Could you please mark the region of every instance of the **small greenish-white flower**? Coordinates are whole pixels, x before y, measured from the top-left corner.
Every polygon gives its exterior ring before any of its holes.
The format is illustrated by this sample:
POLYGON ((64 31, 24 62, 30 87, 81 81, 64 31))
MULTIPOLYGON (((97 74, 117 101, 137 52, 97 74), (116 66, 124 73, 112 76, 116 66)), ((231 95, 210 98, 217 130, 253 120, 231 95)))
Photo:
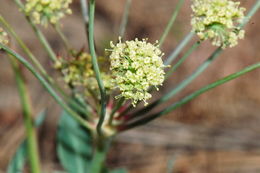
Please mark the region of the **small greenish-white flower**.
POLYGON ((244 18, 244 14, 245 8, 239 7, 240 2, 236 2, 229 0, 193 0, 192 9, 193 13, 191 23, 193 29, 197 34, 201 40, 211 39, 213 45, 217 46, 221 46, 222 48, 226 48, 227 46, 232 47, 238 44, 238 39, 244 38, 245 31, 238 27, 244 18))
MULTIPOLYGON (((98 92, 98 86, 92 66, 91 60, 91 56, 88 53, 84 52, 78 52, 74 57, 69 59, 59 58, 57 60, 54 65, 54 68, 58 70, 62 73, 64 81, 70 86, 77 87, 83 89, 85 94, 88 95, 90 90, 93 92, 98 92)), ((109 93, 110 89, 114 88, 113 84, 111 81, 111 74, 107 72, 106 73, 104 68, 101 73, 101 77, 104 81, 104 85, 109 93)), ((100 63, 102 64, 102 62, 104 58, 102 57, 98 57, 100 63)))
POLYGON ((163 54, 157 46, 147 42, 145 39, 141 40, 136 39, 131 41, 127 41, 123 44, 119 38, 120 42, 115 45, 111 42, 112 51, 110 57, 110 61, 111 65, 110 67, 116 88, 120 88, 119 89, 121 93, 117 97, 123 97, 132 101, 134 107, 138 101, 144 101, 145 105, 147 104, 146 100, 150 99, 152 96, 148 91, 151 86, 155 86, 158 90, 157 86, 162 85, 164 78, 165 73, 164 70, 165 66, 163 63, 162 58, 163 54))
POLYGON ((26 15, 30 16, 35 24, 41 24, 47 27, 48 23, 55 24, 63 17, 66 15, 64 14, 71 14, 72 12, 70 8, 69 7, 70 3, 72 3, 72 0, 27 0, 26 4, 25 5, 25 11, 26 15))
POLYGON ((7 33, 0 27, 0 43, 6 45, 10 42, 9 41, 7 33))

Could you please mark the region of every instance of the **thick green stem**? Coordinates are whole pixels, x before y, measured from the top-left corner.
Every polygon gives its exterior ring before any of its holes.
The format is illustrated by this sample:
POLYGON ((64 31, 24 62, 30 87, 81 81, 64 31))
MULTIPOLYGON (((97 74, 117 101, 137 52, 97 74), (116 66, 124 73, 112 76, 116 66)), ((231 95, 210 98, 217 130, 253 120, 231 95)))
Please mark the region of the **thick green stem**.
POLYGON ((194 99, 200 95, 208 91, 209 90, 214 88, 225 83, 226 83, 247 73, 257 69, 260 69, 260 63, 259 63, 252 65, 245 68, 240 71, 227 76, 198 90, 189 95, 185 97, 179 101, 169 106, 165 109, 149 116, 145 117, 144 118, 140 120, 127 125, 121 129, 125 130, 133 128, 137 126, 143 125, 153 120, 170 112, 180 107, 190 101, 194 99))
POLYGON ((66 111, 76 120, 83 126, 89 129, 92 129, 92 126, 80 116, 69 107, 55 91, 45 79, 36 71, 32 65, 21 56, 15 52, 4 45, 0 43, 0 49, 4 50, 6 52, 10 55, 14 57, 30 71, 39 81, 42 85, 50 94, 62 108, 66 111))
POLYGON ((95 152, 93 157, 91 167, 91 171, 89 172, 94 173, 101 173, 103 168, 104 168, 104 165, 107 153, 105 150, 101 149, 98 148, 95 152))
POLYGON ((173 25, 180 10, 183 4, 184 0, 179 0, 175 10, 174 11, 171 18, 168 23, 159 41, 159 46, 161 46, 164 42, 165 39, 169 33, 171 28, 172 28, 173 25))
POLYGON ((126 28, 128 22, 129 14, 130 9, 132 0, 126 0, 124 11, 120 26, 119 31, 119 35, 120 37, 124 37, 125 32, 126 28))
POLYGON ((34 124, 34 122, 32 116, 32 112, 30 100, 28 91, 27 90, 26 85, 25 83, 17 62, 14 58, 10 56, 10 61, 14 72, 17 85, 23 112, 23 117, 25 129, 26 131, 27 143, 26 143, 28 151, 28 155, 31 171, 33 173, 40 173, 40 163, 38 147, 37 139, 36 134, 36 130, 34 124))
POLYGON ((97 139, 97 143, 95 145, 96 149, 92 158, 91 164, 91 168, 90 172, 93 173, 102 173, 104 170, 105 166, 105 162, 110 145, 113 139, 114 138, 105 138, 98 136, 97 139))
POLYGON ((103 84, 103 82, 101 78, 99 66, 97 60, 95 49, 94 38, 94 23, 95 5, 95 0, 90 0, 89 3, 89 46, 91 57, 92 63, 96 78, 99 87, 101 98, 101 106, 100 117, 97 126, 97 130, 98 134, 102 136, 102 125, 104 121, 105 117, 106 109, 106 93, 105 88, 103 84))

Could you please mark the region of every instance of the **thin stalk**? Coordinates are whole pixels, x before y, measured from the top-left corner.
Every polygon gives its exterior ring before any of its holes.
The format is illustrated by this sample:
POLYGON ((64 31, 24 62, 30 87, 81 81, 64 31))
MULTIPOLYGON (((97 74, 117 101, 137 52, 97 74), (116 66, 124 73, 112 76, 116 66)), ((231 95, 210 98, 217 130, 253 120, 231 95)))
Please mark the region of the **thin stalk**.
POLYGON ((42 85, 55 100, 62 108, 66 111, 77 121, 82 125, 87 128, 92 130, 92 126, 80 116, 69 107, 55 91, 49 83, 35 70, 33 66, 20 55, 15 52, 4 45, 0 43, 0 48, 10 55, 14 57, 30 71, 39 81, 42 85))
POLYGON ((3 25, 15 39, 18 43, 20 46, 28 56, 29 58, 32 62, 37 68, 41 73, 42 74, 46 77, 49 77, 47 73, 36 57, 34 56, 30 50, 21 39, 16 33, 12 27, 10 25, 3 17, 3 16, 0 15, 0 23, 4 24, 3 25))
POLYGON ((36 26, 32 21, 28 15, 27 17, 25 13, 24 12, 24 4, 19 0, 14 0, 14 1, 20 9, 21 9, 24 14, 27 21, 31 26, 35 33, 37 37, 45 49, 49 56, 54 62, 55 60, 56 62, 57 58, 54 52, 49 44, 47 40, 43 34, 36 26))
MULTIPOLYGON (((170 65, 178 56, 184 47, 190 42, 194 35, 194 32, 190 32, 181 42, 174 50, 166 60, 165 65, 170 65)), ((131 106, 130 104, 127 109, 120 114, 120 116, 123 116, 133 108, 132 104, 131 106)), ((166 78, 168 78, 170 73, 167 73, 166 76, 166 78)), ((185 60, 185 59, 189 56, 185 57, 183 57, 181 58, 185 60)), ((179 63, 181 62, 176 62, 179 63)))
POLYGON ((165 40, 165 39, 169 33, 171 28, 172 28, 173 25, 180 10, 184 2, 184 0, 179 0, 177 5, 173 13, 171 18, 168 23, 159 41, 159 46, 161 47, 165 40))
POLYGON ((24 9, 24 4, 20 1, 22 0, 14 0, 14 1, 18 6, 19 8, 24 9))
POLYGON ((165 65, 170 65, 178 56, 183 49, 191 40, 195 34, 195 33, 191 31, 191 32, 186 35, 185 37, 174 50, 168 57, 165 62, 165 65))
POLYGON ((190 49, 186 52, 185 53, 179 60, 176 64, 171 67, 170 70, 167 71, 165 78, 166 81, 174 71, 175 72, 182 63, 190 56, 193 51, 197 49, 200 44, 200 42, 197 42, 193 44, 190 49))
POLYGON ((130 105, 128 105, 126 109, 122 112, 120 113, 118 117, 122 117, 126 115, 132 108, 134 108, 131 103, 130 105))
POLYGON ((85 32, 87 40, 89 39, 89 18, 88 3, 87 4, 88 0, 80 0, 81 6, 81 8, 83 20, 85 27, 85 32))
POLYGON ((60 37, 68 53, 70 53, 71 47, 67 39, 67 38, 62 31, 60 27, 60 24, 59 23, 55 23, 57 24, 53 25, 54 28, 60 37))
MULTIPOLYGON (((165 65, 170 65, 178 56, 182 50, 191 40, 194 35, 194 32, 190 32, 181 42, 170 55, 167 59, 165 63, 165 65)), ((182 63, 189 55, 190 54, 198 47, 194 45, 185 53, 185 54, 177 63, 177 64, 172 67, 166 74, 166 80, 170 75, 170 74, 174 72, 178 67, 178 66, 182 64, 182 63)), ((126 114, 126 113, 130 111, 133 107, 132 105, 129 105, 127 109, 119 115, 122 116, 126 114)))
POLYGON ((216 87, 226 83, 243 75, 254 70, 259 69, 260 69, 260 63, 258 63, 253 65, 252 65, 245 68, 240 71, 237 72, 227 76, 200 89, 185 97, 179 101, 169 106, 165 109, 149 116, 142 119, 140 120, 142 121, 137 121, 127 125, 124 127, 121 128, 124 130, 125 130, 136 127, 142 125, 143 125, 151 121, 168 113, 180 107, 185 104, 194 99, 200 95, 216 87))
POLYGON ((42 45, 45 49, 52 61, 55 61, 53 62, 57 61, 57 57, 50 45, 46 38, 43 34, 32 21, 29 16, 26 16, 26 18, 28 22, 31 26, 40 42, 41 42, 42 45))
POLYGON ((122 96, 116 103, 116 104, 113 108, 109 118, 109 125, 112 125, 113 118, 116 112, 116 110, 117 112, 119 108, 124 104, 125 100, 122 96))
POLYGON ((35 130, 34 122, 32 116, 32 110, 31 106, 30 97, 25 83, 17 62, 14 58, 10 56, 10 62, 15 75, 16 82, 18 89, 19 94, 23 112, 23 117, 26 134, 27 141, 26 143, 28 151, 28 155, 31 171, 33 173, 40 173, 40 162, 36 132, 36 128, 35 130))
MULTIPOLYGON (((167 65, 171 64, 177 57, 181 51, 189 42, 193 37, 195 34, 192 30, 182 41, 175 49, 170 55, 167 59, 165 63, 167 65)), ((260 4, 260 1, 258 0, 257 0, 248 13, 245 17, 243 22, 238 26, 241 28, 245 27, 244 26, 256 12, 259 8, 260 4)))
POLYGON ((128 21, 130 8, 131 6, 132 0, 126 0, 125 7, 124 6, 124 11, 123 15, 119 29, 119 36, 123 38, 125 33, 126 28, 128 21))
POLYGON ((66 98, 65 96, 65 100, 68 104, 69 105, 70 105, 72 109, 79 113, 84 115, 85 117, 90 118, 91 118, 93 111, 90 106, 91 105, 87 105, 85 102, 84 104, 84 106, 82 102, 84 101, 81 101, 77 98, 73 99, 75 98, 66 98))
POLYGON ((99 66, 97 60, 95 49, 94 38, 94 23, 95 5, 95 0, 90 0, 89 3, 89 46, 93 68, 95 73, 96 79, 99 87, 101 98, 101 106, 100 117, 97 126, 97 131, 100 136, 102 136, 102 125, 104 121, 105 117, 106 109, 106 92, 104 87, 103 82, 101 78, 99 66))
MULTIPOLYGON (((156 106, 167 101, 182 90, 195 79, 210 65, 212 61, 218 57, 218 55, 223 51, 220 46, 219 48, 216 49, 206 61, 196 69, 194 73, 187 78, 187 79, 182 82, 175 88, 171 91, 159 99, 155 101, 148 106, 143 109, 140 110, 133 114, 133 118, 139 115, 142 115, 148 112, 154 108, 156 106)), ((260 7, 260 0, 257 0, 255 4, 252 7, 246 16, 244 20, 239 26, 241 28, 243 28, 245 25, 250 19, 257 11, 260 7)))
POLYGON ((94 111, 87 101, 84 100, 83 96, 79 95, 75 94, 77 95, 74 95, 77 102, 78 103, 82 106, 78 106, 82 108, 84 107, 87 109, 83 109, 79 110, 82 112, 80 113, 85 113, 88 118, 89 118, 93 115, 89 113, 93 113, 94 111))
POLYGON ((63 90, 57 85, 51 76, 49 76, 45 69, 43 67, 38 60, 33 54, 30 50, 22 40, 16 33, 14 30, 6 20, 0 15, 0 21, 15 39, 18 43, 20 46, 28 56, 29 58, 39 71, 44 77, 44 78, 48 80, 48 81, 54 88, 58 90, 61 95, 75 107, 81 111, 82 112, 86 112, 86 110, 81 107, 69 99, 69 95, 68 97, 63 90))
POLYGON ((155 107, 167 101, 181 91, 195 79, 204 71, 205 71, 210 64, 214 61, 223 50, 221 48, 217 48, 212 55, 197 68, 193 73, 182 82, 178 85, 172 90, 159 99, 150 104, 146 107, 145 108, 140 110, 135 113, 134 114, 135 117, 139 115, 142 115, 150 111, 155 107))
POLYGON ((246 25, 244 24, 247 24, 253 15, 257 12, 260 7, 260 0, 257 0, 248 13, 245 17, 243 21, 239 26, 241 28, 242 28, 246 25))

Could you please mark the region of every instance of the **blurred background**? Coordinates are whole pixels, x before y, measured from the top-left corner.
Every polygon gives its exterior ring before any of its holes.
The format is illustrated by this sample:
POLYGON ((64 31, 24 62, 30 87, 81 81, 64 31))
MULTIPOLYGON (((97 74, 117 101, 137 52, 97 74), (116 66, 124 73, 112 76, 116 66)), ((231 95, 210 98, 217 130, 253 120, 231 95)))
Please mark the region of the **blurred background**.
MULTIPOLYGON (((260 70, 257 70, 206 93, 179 109, 145 126, 123 133, 118 136, 110 153, 107 163, 110 168, 124 167, 128 169, 130 173, 162 173, 167 171, 177 173, 260 173, 260 93, 259 89, 260 83, 260 70), (168 169, 169 165, 174 164, 173 170, 168 169)), ((1 55, 0 68, 0 171, 5 172, 8 162, 14 153, 16 148, 24 138, 24 130, 22 122, 21 108, 13 74, 8 59, 1 55)), ((246 37, 234 48, 225 50, 217 60, 197 79, 180 94, 162 106, 166 106, 201 87, 229 74, 237 71, 248 65, 259 62, 260 58, 260 36, 259 32, 260 28, 260 12, 258 12, 246 26, 246 37)), ((147 38, 152 42, 159 39, 175 7, 177 0, 165 0, 161 1, 149 0, 133 0, 130 12, 129 23, 126 32, 126 39, 147 38)), ((24 71, 31 95, 35 115, 43 110, 47 111, 47 117, 42 127, 39 131, 39 140, 43 169, 47 172, 60 169, 55 151, 55 135, 60 109, 54 101, 38 83, 36 79, 25 69, 24 71)), ((116 40, 118 36, 118 30, 124 8, 125 0, 97 0, 95 28, 95 34, 98 54, 102 55, 110 40, 116 40)), ((48 70, 59 80, 58 74, 52 68, 52 64, 30 28, 14 3, 9 0, 0 0, 0 12, 11 24, 48 70)), ((204 42, 190 57, 171 77, 160 90, 159 96, 167 92, 194 71, 215 49, 209 42, 204 42)), ((191 12, 190 1, 186 1, 162 48, 167 57, 174 49, 178 43, 191 30, 190 21, 191 12)), ((73 14, 62 20, 62 29, 75 48, 79 49, 84 47, 86 43, 80 10, 79 2, 75 0, 72 6, 73 14)), ((51 27, 42 29, 57 53, 62 55, 64 51, 61 41, 53 29, 51 27)), ((248 9, 254 4, 255 0, 247 0, 240 3, 248 9)), ((13 43, 13 47, 22 54, 20 48, 13 43)), ((198 39, 194 38, 193 43, 198 39)))

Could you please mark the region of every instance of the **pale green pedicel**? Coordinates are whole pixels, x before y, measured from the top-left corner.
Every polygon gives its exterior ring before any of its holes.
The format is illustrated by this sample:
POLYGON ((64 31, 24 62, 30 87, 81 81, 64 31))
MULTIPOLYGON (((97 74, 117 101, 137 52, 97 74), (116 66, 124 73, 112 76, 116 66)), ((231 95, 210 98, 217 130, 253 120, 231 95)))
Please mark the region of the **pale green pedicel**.
POLYGON ((123 97, 132 101, 134 107, 138 101, 143 101, 147 104, 146 100, 150 99, 152 97, 148 90, 152 85, 156 87, 163 84, 165 74, 164 70, 165 66, 163 63, 162 58, 163 54, 157 46, 147 42, 145 39, 141 40, 136 39, 131 41, 127 41, 124 43, 120 42, 115 45, 111 42, 112 51, 110 57, 112 76, 114 76, 114 82, 119 89, 121 93, 118 97, 123 97))
POLYGON ((64 14, 71 14, 72 12, 69 6, 72 2, 72 0, 27 0, 25 6, 25 11, 26 15, 30 16, 35 24, 40 24, 46 26, 49 24, 47 23, 55 24, 62 18, 66 15, 64 14))
POLYGON ((211 39, 213 45, 217 46, 221 46, 223 48, 229 47, 233 47, 238 44, 238 39, 244 38, 245 31, 238 27, 244 18, 244 14, 245 8, 239 7, 240 2, 234 2, 230 0, 193 0, 192 9, 193 13, 191 23, 193 29, 197 34, 201 40, 211 39))

